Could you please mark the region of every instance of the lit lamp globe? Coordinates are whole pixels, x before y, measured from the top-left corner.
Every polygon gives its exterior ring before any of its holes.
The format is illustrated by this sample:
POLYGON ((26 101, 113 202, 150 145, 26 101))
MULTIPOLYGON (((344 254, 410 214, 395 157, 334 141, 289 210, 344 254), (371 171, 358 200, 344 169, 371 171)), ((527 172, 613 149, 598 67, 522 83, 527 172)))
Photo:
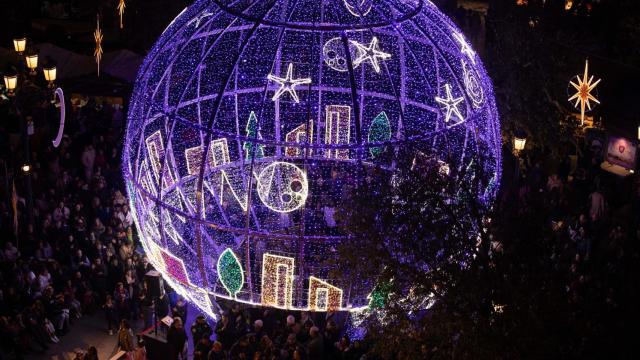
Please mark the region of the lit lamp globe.
POLYGON ((26 38, 15 38, 17 39, 13 39, 14 48, 18 55, 22 55, 26 48, 26 44, 27 40, 26 38))
POLYGON ((38 64, 38 55, 36 54, 30 54, 32 55, 28 55, 25 57, 26 63, 27 68, 30 69, 30 75, 34 76, 36 75, 36 71, 38 64))
POLYGON ((524 150, 526 143, 526 138, 522 136, 517 136, 515 137, 514 138, 514 149, 519 152, 520 151, 524 150))
POLYGON ((345 204, 343 194, 373 173, 372 181, 387 187, 395 170, 410 168, 412 157, 432 157, 445 165, 455 184, 471 182, 463 171, 481 165, 477 197, 483 202, 492 202, 500 180, 501 142, 499 122, 491 83, 481 61, 459 29, 429 1, 279 0, 249 3, 226 0, 200 0, 185 9, 163 32, 140 68, 131 101, 123 157, 123 173, 134 218, 146 255, 173 288, 212 317, 214 299, 293 310, 322 311, 352 311, 366 308, 376 279, 355 279, 333 275, 327 261, 336 255, 335 249, 349 239, 330 214, 345 204), (399 158, 397 153, 410 154, 409 159, 399 158))
POLYGON ((5 87, 7 90, 8 95, 13 95, 17 85, 17 79, 18 81, 17 75, 4 75, 4 81, 5 87))
POLYGON ((55 66, 51 66, 43 68, 43 72, 45 79, 48 83, 50 88, 53 87, 57 76, 57 70, 55 66))

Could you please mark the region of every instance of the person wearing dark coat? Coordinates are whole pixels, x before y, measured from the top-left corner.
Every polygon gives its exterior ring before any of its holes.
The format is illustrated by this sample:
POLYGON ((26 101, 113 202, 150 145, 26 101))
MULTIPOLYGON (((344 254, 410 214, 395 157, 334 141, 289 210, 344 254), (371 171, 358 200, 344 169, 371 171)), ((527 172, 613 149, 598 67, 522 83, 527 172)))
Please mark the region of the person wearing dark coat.
POLYGON ((314 326, 309 329, 310 340, 306 343, 307 351, 308 349, 309 360, 320 360, 324 359, 324 340, 320 331, 317 327, 314 326))
POLYGON ((169 345, 170 349, 170 355, 172 360, 186 360, 188 351, 187 350, 187 335, 182 323, 181 319, 179 317, 175 317, 173 322, 167 333, 167 341, 169 345))
POLYGON ((212 334, 212 330, 210 326, 206 321, 205 317, 202 315, 198 315, 195 322, 191 325, 191 330, 194 346, 195 347, 202 338, 208 338, 212 334))

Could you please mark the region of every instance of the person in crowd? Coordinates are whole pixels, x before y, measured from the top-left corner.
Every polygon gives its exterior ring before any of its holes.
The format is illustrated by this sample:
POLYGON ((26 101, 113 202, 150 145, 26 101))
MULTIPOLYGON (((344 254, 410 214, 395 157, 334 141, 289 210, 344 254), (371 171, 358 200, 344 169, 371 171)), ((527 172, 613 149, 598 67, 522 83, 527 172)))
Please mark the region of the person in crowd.
POLYGON ((133 360, 147 360, 147 354, 144 339, 140 338, 137 343, 137 346, 135 351, 134 352, 133 356, 133 360))
POLYGON ((187 336, 186 332, 183 325, 182 321, 179 317, 175 317, 168 331, 167 336, 167 341, 169 345, 170 349, 170 355, 172 360, 187 360, 188 347, 187 336))
POLYGON ((212 348, 208 355, 207 360, 225 360, 226 358, 225 354, 223 350, 223 346, 221 342, 219 341, 215 341, 212 346, 212 348))
POLYGON ((87 350, 84 356, 84 359, 82 360, 98 360, 98 356, 97 349, 95 346, 90 346, 87 350))
POLYGON ((107 325, 107 329, 109 333, 109 335, 113 335, 113 329, 117 323, 117 312, 115 304, 111 295, 107 295, 106 301, 102 308, 104 308, 107 325))
POLYGON ((175 318, 175 316, 180 317, 184 324, 185 322, 186 324, 187 314, 187 305, 183 298, 180 296, 177 301, 175 306, 172 309, 172 314, 175 318))
POLYGON ((194 347, 194 351, 193 360, 207 360, 207 358, 209 354, 212 349, 212 345, 210 340, 208 336, 204 336, 196 343, 194 347))
POLYGON ((127 319, 122 319, 120 322, 120 326, 118 332, 118 340, 117 344, 120 351, 130 352, 134 350, 134 335, 132 330, 127 319))
POLYGON ((324 340, 319 328, 313 325, 309 330, 310 339, 307 341, 306 347, 308 350, 309 360, 320 360, 324 359, 325 349, 324 340))
POLYGON ((212 334, 212 330, 210 326, 207 322, 205 316, 200 314, 196 318, 194 322, 191 327, 191 331, 193 342, 195 347, 198 342, 204 337, 208 338, 212 334))

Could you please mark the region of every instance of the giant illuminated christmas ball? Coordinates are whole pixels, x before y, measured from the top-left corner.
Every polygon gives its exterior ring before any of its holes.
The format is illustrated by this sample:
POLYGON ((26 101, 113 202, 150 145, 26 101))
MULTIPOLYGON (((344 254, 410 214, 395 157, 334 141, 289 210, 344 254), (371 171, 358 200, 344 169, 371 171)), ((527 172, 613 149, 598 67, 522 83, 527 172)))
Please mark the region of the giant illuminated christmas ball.
POLYGON ((459 29, 427 0, 200 0, 184 10, 165 30, 140 69, 130 107, 124 155, 124 175, 142 244, 150 259, 174 288, 211 316, 213 298, 297 310, 351 310, 365 308, 376 280, 333 277, 326 260, 336 256, 335 248, 347 239, 334 212, 341 208, 344 198, 365 180, 387 186, 392 173, 412 162, 405 156, 431 158, 458 182, 472 181, 464 170, 475 164, 483 169, 476 196, 485 203, 492 200, 500 176, 500 145, 499 126, 491 83, 479 58, 459 29))

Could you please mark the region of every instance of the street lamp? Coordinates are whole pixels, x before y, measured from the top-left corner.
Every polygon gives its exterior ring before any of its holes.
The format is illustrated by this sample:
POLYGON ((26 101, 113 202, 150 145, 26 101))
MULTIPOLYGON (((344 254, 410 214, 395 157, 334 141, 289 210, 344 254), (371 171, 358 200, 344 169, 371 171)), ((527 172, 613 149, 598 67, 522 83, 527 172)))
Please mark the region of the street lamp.
POLYGON ((43 72, 45 79, 49 84, 49 88, 53 88, 56 78, 57 74, 57 70, 55 66, 50 66, 52 67, 47 67, 43 68, 43 72))
POLYGON ((36 54, 31 54, 33 55, 28 55, 25 57, 26 61, 27 68, 31 69, 30 70, 30 75, 35 77, 36 73, 36 69, 38 64, 38 55, 36 54))
POLYGON ((526 137, 522 136, 514 136, 514 148, 517 152, 521 151, 525 148, 526 142, 526 137))
POLYGON ((24 164, 23 166, 22 164, 21 170, 25 173, 29 173, 31 169, 31 168, 29 164, 24 164))
POLYGON ((22 55, 26 48, 26 44, 27 40, 26 38, 15 38, 17 39, 13 39, 14 48, 18 55, 22 55))
POLYGON ((4 83, 8 93, 8 95, 13 95, 15 89, 17 85, 17 75, 4 75, 4 83))

